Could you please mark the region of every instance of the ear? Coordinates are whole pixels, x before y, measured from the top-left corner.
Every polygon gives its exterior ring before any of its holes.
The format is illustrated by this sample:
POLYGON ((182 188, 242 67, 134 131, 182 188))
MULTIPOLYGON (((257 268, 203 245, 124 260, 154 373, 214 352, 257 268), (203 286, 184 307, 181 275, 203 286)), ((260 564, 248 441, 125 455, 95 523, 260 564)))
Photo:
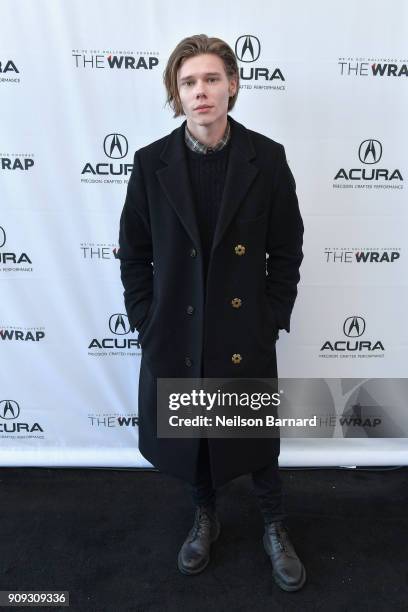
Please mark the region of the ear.
POLYGON ((229 79, 229 96, 232 97, 234 96, 237 90, 237 79, 234 77, 233 77, 229 79))

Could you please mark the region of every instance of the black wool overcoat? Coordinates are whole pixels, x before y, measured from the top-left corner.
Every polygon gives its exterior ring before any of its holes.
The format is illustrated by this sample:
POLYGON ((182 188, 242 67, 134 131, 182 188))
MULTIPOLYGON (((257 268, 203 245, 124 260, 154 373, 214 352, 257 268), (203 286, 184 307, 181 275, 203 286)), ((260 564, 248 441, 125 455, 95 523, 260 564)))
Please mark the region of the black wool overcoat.
MULTIPOLYGON (((231 127, 230 151, 224 190, 209 263, 207 285, 203 282, 202 253, 184 141, 185 122, 167 136, 136 151, 120 223, 118 257, 120 261, 126 311, 132 327, 138 330, 142 353, 139 381, 139 448, 143 456, 160 470, 192 483, 196 482, 196 466, 200 439, 194 438, 159 438, 156 429, 156 378, 258 378, 277 378, 275 345, 279 329, 289 330, 291 312, 296 298, 302 254, 303 225, 295 189, 295 181, 287 163, 283 146, 261 134, 247 129, 229 116, 231 127)), ((279 438, 209 438, 210 465, 214 484, 218 486, 240 475, 263 467, 275 460, 279 452, 279 438)))

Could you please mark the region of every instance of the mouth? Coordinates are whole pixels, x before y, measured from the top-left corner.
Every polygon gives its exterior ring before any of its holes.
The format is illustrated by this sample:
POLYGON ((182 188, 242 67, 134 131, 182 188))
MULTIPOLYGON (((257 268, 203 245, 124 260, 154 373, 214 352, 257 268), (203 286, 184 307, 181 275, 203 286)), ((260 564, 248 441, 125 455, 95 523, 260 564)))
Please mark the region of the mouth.
POLYGON ((208 105, 200 105, 193 110, 198 111, 203 111, 210 110, 212 107, 208 105))

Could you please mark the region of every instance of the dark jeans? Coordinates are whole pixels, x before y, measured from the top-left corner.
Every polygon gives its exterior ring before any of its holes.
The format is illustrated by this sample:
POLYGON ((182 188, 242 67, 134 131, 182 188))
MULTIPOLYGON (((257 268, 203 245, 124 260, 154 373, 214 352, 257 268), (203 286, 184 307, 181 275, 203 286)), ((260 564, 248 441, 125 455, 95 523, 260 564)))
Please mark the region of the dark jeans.
MULTIPOLYGON (((278 458, 275 462, 253 472, 252 473, 252 480, 258 504, 265 523, 285 519, 285 515, 283 503, 283 497, 282 484, 279 473, 278 458)), ((200 445, 197 468, 197 484, 190 485, 194 504, 216 507, 216 491, 212 485, 208 447, 208 441, 205 437, 200 440, 200 445)))

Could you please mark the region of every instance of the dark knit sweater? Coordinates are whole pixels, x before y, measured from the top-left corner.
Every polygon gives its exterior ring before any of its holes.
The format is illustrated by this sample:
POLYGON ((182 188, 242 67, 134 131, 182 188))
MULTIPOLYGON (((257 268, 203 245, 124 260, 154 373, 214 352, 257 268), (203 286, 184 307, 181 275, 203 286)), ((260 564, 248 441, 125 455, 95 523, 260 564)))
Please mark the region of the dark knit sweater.
POLYGON ((217 151, 205 154, 192 151, 186 146, 187 157, 194 198, 194 202, 200 234, 203 253, 204 275, 204 281, 206 284, 209 260, 216 225, 219 214, 224 187, 228 161, 230 142, 221 149, 217 151))

